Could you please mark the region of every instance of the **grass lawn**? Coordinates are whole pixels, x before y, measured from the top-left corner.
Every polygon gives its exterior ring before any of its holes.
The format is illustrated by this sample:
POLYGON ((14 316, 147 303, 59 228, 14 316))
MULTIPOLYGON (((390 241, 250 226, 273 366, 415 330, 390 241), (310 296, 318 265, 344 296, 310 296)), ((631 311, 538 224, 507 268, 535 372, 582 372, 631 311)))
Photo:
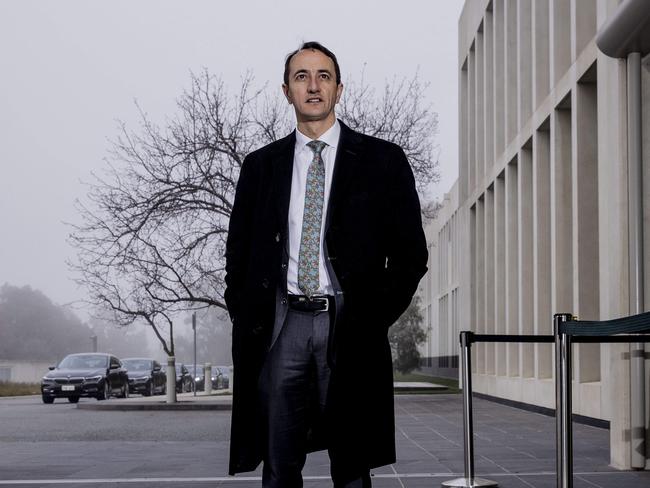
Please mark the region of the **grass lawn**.
POLYGON ((439 393, 460 393, 457 380, 412 373, 404 374, 398 372, 394 372, 394 381, 399 382, 427 382, 447 386, 448 389, 439 393))
POLYGON ((0 381, 0 397, 13 396, 32 395, 36 395, 40 394, 40 385, 35 383, 18 383, 6 382, 0 381))

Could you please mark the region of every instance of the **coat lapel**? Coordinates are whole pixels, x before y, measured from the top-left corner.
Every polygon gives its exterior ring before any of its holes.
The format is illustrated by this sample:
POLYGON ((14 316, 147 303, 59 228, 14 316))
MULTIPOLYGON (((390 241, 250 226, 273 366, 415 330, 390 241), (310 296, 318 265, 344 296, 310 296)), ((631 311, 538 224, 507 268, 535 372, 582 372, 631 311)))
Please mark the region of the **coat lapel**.
POLYGON ((279 148, 273 159, 273 178, 272 185, 278 220, 281 225, 282 233, 286 235, 286 228, 288 221, 288 215, 290 200, 292 176, 295 142, 295 130, 282 140, 279 148))
POLYGON ((345 190, 352 178, 356 173, 361 155, 361 139, 358 134, 339 121, 341 128, 340 141, 335 160, 334 169, 326 218, 325 230, 329 229, 332 217, 341 204, 345 205, 344 198, 345 190))

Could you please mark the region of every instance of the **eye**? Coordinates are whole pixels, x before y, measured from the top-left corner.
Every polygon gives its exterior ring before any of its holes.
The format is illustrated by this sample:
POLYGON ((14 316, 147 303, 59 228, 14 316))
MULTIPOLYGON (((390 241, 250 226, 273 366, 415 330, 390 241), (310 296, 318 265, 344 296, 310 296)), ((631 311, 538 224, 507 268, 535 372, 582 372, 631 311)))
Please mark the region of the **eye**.
POLYGON ((330 79, 330 75, 326 73, 321 73, 320 76, 320 78, 326 80, 330 79))
POLYGON ((306 75, 304 73, 300 73, 295 76, 296 81, 297 80, 302 80, 306 79, 306 75))

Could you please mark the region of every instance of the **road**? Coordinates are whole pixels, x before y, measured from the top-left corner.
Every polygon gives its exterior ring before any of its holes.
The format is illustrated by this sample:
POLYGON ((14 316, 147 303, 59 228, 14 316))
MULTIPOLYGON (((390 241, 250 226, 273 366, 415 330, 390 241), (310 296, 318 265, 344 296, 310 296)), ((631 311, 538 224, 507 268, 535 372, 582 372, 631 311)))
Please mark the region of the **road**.
MULTIPOLYGON (((52 405, 44 405, 39 397, 0 399, 0 486, 7 486, 7 480, 50 480, 28 486, 53 486, 56 480, 58 486, 97 487, 118 486, 117 482, 73 484, 69 478, 94 480, 133 479, 131 483, 118 485, 131 487, 140 486, 152 487, 163 483, 167 486, 217 486, 221 482, 217 478, 226 477, 230 416, 229 411, 133 412, 82 410, 64 400, 58 400, 52 405), (205 483, 173 481, 179 478, 210 479, 205 483), (173 480, 155 482, 152 478, 173 480)), ((81 399, 80 403, 97 402, 93 399, 81 399)))

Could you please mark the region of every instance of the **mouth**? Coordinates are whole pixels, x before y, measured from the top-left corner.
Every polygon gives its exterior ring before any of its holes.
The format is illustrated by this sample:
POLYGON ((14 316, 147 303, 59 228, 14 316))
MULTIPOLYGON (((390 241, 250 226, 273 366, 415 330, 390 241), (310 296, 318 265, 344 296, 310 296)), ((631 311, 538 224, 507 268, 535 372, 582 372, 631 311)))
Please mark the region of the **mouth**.
POLYGON ((322 102, 322 99, 318 97, 307 98, 307 103, 313 104, 314 103, 318 103, 322 102))

